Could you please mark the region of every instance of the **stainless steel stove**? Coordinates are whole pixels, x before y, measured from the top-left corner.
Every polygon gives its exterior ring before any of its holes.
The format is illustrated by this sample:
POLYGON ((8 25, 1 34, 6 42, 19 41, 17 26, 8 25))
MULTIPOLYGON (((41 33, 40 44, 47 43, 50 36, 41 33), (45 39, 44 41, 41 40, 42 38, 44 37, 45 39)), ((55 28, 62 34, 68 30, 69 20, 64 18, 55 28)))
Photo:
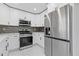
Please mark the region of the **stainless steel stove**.
POLYGON ((32 35, 31 26, 30 27, 31 23, 30 21, 26 21, 21 19, 19 22, 19 27, 20 39, 20 49, 25 48, 23 47, 29 46, 33 44, 33 39, 32 35))

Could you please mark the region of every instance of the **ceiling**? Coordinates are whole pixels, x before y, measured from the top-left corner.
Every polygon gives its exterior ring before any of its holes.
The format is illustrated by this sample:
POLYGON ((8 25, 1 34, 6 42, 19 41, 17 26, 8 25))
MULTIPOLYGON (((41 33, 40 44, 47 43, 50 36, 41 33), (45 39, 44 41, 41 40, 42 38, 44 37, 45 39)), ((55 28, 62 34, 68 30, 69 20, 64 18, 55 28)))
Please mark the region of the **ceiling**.
POLYGON ((9 6, 21 9, 27 11, 34 13, 39 13, 45 10, 47 8, 46 4, 47 6, 47 3, 7 3, 8 6, 9 4, 9 6))

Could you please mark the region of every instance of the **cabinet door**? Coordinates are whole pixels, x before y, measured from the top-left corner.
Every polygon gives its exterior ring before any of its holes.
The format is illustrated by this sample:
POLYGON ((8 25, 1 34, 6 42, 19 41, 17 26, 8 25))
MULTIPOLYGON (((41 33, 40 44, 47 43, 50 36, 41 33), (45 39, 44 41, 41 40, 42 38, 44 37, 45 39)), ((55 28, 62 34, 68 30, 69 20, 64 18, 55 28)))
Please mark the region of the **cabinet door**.
POLYGON ((39 25, 37 24, 39 19, 38 17, 37 19, 38 15, 36 15, 36 18, 33 14, 31 22, 31 26, 35 27, 35 26, 39 25))
POLYGON ((37 43, 36 42, 36 38, 37 39, 36 35, 33 31, 32 36, 33 34, 33 44, 37 43))
POLYGON ((6 44, 7 46, 6 41, 4 38, 3 41, 0 42, 0 55, 4 55, 4 53, 6 50, 6 44))
POLYGON ((44 33, 37 32, 33 32, 33 44, 37 43, 41 46, 44 47, 44 33))
POLYGON ((8 42, 8 50, 13 50, 19 48, 19 36, 15 35, 11 35, 13 36, 9 37, 8 42))
POLYGON ((10 17, 9 8, 3 4, 0 4, 0 24, 4 25, 8 25, 8 20, 10 20, 10 17))
POLYGON ((59 41, 61 40, 56 40, 52 39, 52 56, 69 56, 69 42, 59 41))
POLYGON ((37 43, 44 48, 44 33, 39 33, 38 35, 38 39, 37 43))
POLYGON ((32 18, 31 22, 31 26, 35 27, 39 27, 44 26, 44 21, 43 17, 42 17, 39 15, 33 15, 32 18))
POLYGON ((10 8, 10 17, 9 24, 11 25, 18 26, 19 24, 18 14, 18 10, 10 8))

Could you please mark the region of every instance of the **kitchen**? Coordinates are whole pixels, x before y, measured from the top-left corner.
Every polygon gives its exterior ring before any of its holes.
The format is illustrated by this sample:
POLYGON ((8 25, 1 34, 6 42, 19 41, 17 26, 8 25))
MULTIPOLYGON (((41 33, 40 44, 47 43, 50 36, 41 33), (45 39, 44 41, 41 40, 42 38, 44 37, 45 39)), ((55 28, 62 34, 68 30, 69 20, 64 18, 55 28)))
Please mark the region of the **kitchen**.
POLYGON ((79 48, 78 43, 79 45, 78 41, 79 43, 78 36, 79 38, 78 33, 78 28, 79 30, 78 24, 78 20, 79 16, 78 18, 79 12, 78 14, 79 7, 79 3, 0 3, 0 38, 1 36, 0 41, 0 56, 79 56, 79 48))

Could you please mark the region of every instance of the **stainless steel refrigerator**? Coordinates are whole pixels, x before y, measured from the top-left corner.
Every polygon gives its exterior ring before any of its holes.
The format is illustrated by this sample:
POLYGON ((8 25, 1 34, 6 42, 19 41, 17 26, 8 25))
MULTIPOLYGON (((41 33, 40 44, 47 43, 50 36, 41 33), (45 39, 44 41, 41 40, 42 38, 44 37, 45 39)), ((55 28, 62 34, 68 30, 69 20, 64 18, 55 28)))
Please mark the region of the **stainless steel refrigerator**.
MULTIPOLYGON (((65 5, 61 7, 55 9, 55 10, 48 14, 50 19, 50 22, 48 23, 52 24, 50 26, 50 30, 47 31, 50 31, 50 35, 45 34, 45 55, 50 56, 67 56, 72 55, 72 37, 71 39, 72 35, 71 36, 72 32, 72 7, 68 4, 66 5, 65 5)), ((47 24, 46 21, 45 19, 45 24, 47 24)), ((45 30, 46 32, 46 29, 45 30)))

